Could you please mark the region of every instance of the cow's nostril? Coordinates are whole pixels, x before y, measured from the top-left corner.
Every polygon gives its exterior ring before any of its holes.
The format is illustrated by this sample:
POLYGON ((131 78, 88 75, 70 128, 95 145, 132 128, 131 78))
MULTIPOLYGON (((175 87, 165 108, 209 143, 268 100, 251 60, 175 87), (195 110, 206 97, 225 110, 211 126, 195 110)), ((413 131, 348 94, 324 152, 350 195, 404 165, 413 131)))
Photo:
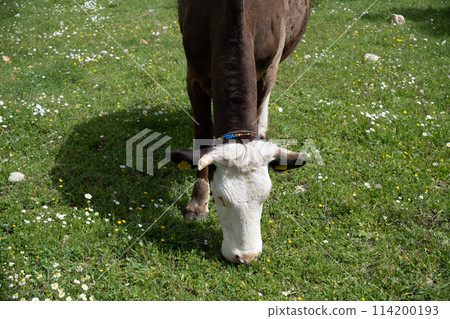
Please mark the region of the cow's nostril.
POLYGON ((235 255, 235 262, 238 264, 244 265, 248 263, 249 262, 248 258, 244 257, 240 257, 237 255, 235 255))
POLYGON ((224 199, 222 197, 218 197, 219 201, 221 202, 223 206, 226 206, 225 203, 224 199))

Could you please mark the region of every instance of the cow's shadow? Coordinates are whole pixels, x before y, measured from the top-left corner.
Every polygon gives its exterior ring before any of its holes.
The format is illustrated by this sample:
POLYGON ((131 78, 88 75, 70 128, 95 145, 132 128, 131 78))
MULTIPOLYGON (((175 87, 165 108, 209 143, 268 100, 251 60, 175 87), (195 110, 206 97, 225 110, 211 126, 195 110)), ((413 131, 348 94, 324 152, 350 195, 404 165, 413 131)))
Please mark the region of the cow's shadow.
MULTIPOLYGON (((118 220, 125 220, 129 234, 138 237, 159 217, 159 221, 145 233, 144 238, 164 249, 187 251, 197 251, 207 258, 221 261, 220 246, 222 235, 216 217, 210 217, 205 223, 185 222, 182 213, 189 200, 196 172, 178 170, 174 164, 168 163, 160 169, 154 169, 153 175, 147 174, 145 163, 143 168, 144 172, 125 166, 127 156, 126 141, 145 129, 162 133, 155 141, 167 136, 172 138, 155 152, 155 164, 164 158, 165 149, 170 145, 171 149, 185 149, 192 146, 194 122, 180 109, 162 111, 164 107, 146 109, 137 107, 128 110, 99 115, 75 126, 73 130, 57 153, 55 166, 51 173, 52 180, 61 193, 65 205, 83 209, 90 205, 99 213, 101 218, 107 218, 112 225, 117 225, 118 220), (93 195, 88 204, 87 193, 93 195)), ((133 158, 136 159, 136 142, 133 143, 133 158)), ((132 166, 136 167, 135 159, 132 166)))

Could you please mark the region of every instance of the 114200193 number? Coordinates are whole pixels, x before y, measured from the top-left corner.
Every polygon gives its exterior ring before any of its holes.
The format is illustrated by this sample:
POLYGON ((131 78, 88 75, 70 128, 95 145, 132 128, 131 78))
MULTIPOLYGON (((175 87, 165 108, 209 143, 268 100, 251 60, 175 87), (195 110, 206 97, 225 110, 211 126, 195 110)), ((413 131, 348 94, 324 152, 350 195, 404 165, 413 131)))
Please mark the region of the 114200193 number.
POLYGON ((410 315, 413 316, 417 315, 419 316, 423 315, 425 316, 434 315, 438 315, 439 311, 438 310, 438 306, 424 306, 420 305, 414 306, 415 305, 407 306, 395 306, 373 305, 373 315, 377 315, 384 316, 388 315, 393 316, 406 316, 410 315))

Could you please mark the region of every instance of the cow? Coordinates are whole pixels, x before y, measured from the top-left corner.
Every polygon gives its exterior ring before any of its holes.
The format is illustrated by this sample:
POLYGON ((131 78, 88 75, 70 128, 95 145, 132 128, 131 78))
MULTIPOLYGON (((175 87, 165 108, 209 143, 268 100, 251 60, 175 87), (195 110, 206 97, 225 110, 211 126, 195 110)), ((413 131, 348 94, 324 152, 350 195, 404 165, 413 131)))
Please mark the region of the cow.
POLYGON ((246 264, 258 257, 262 251, 262 242, 260 224, 263 204, 268 197, 272 186, 268 166, 281 170, 299 167, 305 164, 302 154, 286 150, 268 141, 268 107, 270 94, 275 82, 279 63, 292 53, 306 29, 311 0, 178 0, 179 22, 187 64, 186 83, 195 121, 195 140, 212 140, 211 145, 203 145, 200 158, 196 161, 192 151, 179 151, 171 153, 171 159, 178 164, 187 163, 197 168, 197 178, 184 217, 187 221, 195 218, 203 222, 208 216, 208 204, 210 196, 210 184, 223 234, 222 253, 227 260, 237 264, 246 264), (213 105, 213 114, 211 114, 211 101, 213 105))

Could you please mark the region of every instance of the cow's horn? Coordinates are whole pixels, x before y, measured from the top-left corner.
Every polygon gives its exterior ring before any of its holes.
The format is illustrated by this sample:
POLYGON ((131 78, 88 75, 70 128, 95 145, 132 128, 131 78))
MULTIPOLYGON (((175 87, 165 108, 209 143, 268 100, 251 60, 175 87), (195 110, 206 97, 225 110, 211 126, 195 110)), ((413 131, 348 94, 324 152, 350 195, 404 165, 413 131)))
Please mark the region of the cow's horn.
POLYGON ((202 156, 198 162, 198 170, 200 171, 207 167, 208 166, 212 164, 214 164, 213 154, 212 153, 214 152, 208 152, 202 156))
POLYGON ((291 151, 288 150, 280 147, 279 146, 275 152, 274 157, 277 159, 281 159, 296 160, 300 157, 303 157, 307 155, 304 153, 299 153, 291 151))

